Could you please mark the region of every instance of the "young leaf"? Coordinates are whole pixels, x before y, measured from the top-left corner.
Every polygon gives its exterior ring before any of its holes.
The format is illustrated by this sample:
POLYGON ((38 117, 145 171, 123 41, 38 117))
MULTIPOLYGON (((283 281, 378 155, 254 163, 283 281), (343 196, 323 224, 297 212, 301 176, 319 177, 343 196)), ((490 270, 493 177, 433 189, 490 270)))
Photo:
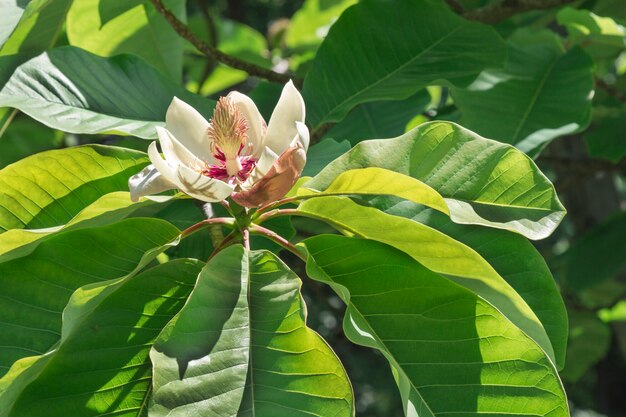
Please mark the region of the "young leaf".
POLYGON ((97 145, 90 145, 50 151, 31 156, 6 167, 0 171, 0 233, 10 229, 23 228, 45 228, 64 225, 83 209, 107 193, 128 190, 127 182, 129 177, 148 165, 148 158, 144 153, 127 149, 97 145))
POLYGON ((422 266, 403 253, 380 243, 362 239, 326 235, 307 239, 303 243, 308 252, 307 272, 312 278, 329 284, 348 306, 344 320, 344 330, 352 342, 379 350, 390 363, 402 396, 405 416, 433 417, 439 415, 530 415, 560 417, 569 417, 567 400, 556 370, 542 349, 503 316, 499 311, 476 295, 422 266))
POLYGON ((367 0, 347 9, 333 26, 319 49, 312 67, 306 75, 303 93, 308 105, 307 112, 308 121, 313 126, 342 120, 351 109, 361 103, 379 100, 406 99, 425 86, 437 82, 463 86, 469 83, 485 68, 498 67, 504 63, 505 57, 504 43, 493 28, 477 23, 466 21, 448 9, 442 2, 434 0, 398 0, 391 3, 381 0, 367 0), (389 27, 402 27, 408 30, 388 30, 389 27))
POLYGON ((265 251, 248 252, 237 244, 224 250, 214 257, 200 273, 197 284, 184 308, 168 325, 155 343, 150 355, 154 366, 154 391, 150 408, 150 416, 240 415, 245 416, 308 415, 329 416, 353 416, 353 399, 350 385, 343 367, 332 351, 318 335, 306 326, 306 311, 299 292, 301 281, 275 255, 265 251))
POLYGON ((324 190, 340 173, 352 169, 368 167, 379 167, 411 176, 427 184, 443 196, 449 208, 452 220, 458 223, 483 225, 517 232, 531 239, 541 239, 550 235, 565 215, 565 210, 558 198, 553 186, 537 167, 530 158, 511 146, 486 139, 451 122, 431 122, 424 124, 397 138, 365 141, 358 144, 350 151, 333 162, 305 185, 310 188, 324 190))
POLYGON ((73 133, 86 133, 121 132, 145 138, 156 138, 155 126, 164 126, 165 112, 175 95, 208 116, 214 105, 213 101, 190 93, 163 75, 139 58, 131 55, 122 55, 111 58, 103 58, 74 47, 63 47, 48 51, 20 65, 0 91, 0 105, 17 108, 48 126, 73 133))
MULTIPOLYGON (((75 415, 78 409, 81 417, 110 415, 139 416, 146 411, 150 389, 151 365, 149 359, 150 346, 161 330, 183 305, 192 288, 202 263, 190 260, 176 260, 152 268, 130 279, 99 284, 102 295, 92 308, 74 317, 74 325, 61 344, 48 354, 37 358, 29 367, 21 369, 15 368, 0 382, 0 416, 5 417, 29 416, 34 417, 46 417, 52 415, 75 415)), ((95 300, 76 298, 65 310, 66 316, 95 300)))

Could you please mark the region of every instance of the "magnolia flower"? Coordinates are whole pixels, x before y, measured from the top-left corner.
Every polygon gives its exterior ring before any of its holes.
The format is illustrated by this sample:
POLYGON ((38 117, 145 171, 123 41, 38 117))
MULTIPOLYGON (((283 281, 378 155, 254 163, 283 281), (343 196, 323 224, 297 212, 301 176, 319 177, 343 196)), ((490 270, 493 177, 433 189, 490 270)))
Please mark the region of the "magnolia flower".
POLYGON ((305 164, 309 140, 309 132, 304 123, 305 109, 301 95, 291 81, 285 85, 268 125, 264 120, 253 101, 247 96, 235 91, 219 99, 210 123, 192 107, 175 97, 167 110, 165 128, 157 127, 158 138, 164 158, 159 154, 155 141, 150 144, 148 151, 151 164, 128 180, 132 200, 137 201, 140 197, 176 188, 193 197, 206 202, 218 202, 230 196, 238 203, 247 207, 257 207, 279 199, 288 192, 300 175, 305 164))

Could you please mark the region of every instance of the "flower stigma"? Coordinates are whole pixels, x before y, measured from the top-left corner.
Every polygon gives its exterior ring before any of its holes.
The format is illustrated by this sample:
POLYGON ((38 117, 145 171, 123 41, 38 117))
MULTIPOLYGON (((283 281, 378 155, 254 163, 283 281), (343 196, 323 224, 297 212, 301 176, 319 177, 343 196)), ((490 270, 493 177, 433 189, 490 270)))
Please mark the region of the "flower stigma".
POLYGON ((214 164, 207 164, 200 171, 203 175, 223 181, 231 184, 244 182, 248 177, 258 161, 251 156, 252 150, 252 144, 247 141, 248 122, 241 112, 228 97, 221 97, 218 101, 207 132, 208 136, 211 141, 211 151, 218 163, 214 164))

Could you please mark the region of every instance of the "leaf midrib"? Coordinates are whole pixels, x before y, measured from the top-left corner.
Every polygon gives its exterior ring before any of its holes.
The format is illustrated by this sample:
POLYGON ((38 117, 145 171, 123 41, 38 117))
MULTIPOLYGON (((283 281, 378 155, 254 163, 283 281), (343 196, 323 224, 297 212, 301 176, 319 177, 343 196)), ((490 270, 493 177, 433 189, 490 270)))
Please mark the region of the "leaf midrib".
POLYGON ((327 113, 317 124, 317 126, 321 125, 326 122, 327 122, 328 114, 332 114, 338 110, 336 109, 343 107, 344 105, 360 95, 377 86, 405 68, 423 55, 428 52, 464 27, 469 23, 464 21, 461 24, 451 31, 447 33, 439 39, 434 42, 429 46, 412 57, 406 62, 402 64, 394 70, 393 70, 383 77, 371 83, 363 89, 359 90, 336 105, 331 109, 327 113))

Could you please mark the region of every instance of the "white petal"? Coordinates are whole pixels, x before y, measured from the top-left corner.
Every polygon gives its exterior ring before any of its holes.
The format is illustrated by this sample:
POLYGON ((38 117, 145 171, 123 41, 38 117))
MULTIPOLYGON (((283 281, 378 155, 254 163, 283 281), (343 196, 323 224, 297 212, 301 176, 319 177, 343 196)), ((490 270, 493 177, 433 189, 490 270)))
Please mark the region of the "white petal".
POLYGON ((264 142, 264 146, 270 147, 275 153, 280 155, 289 147, 292 140, 298 133, 296 122, 305 122, 305 105, 302 97, 290 80, 284 87, 279 100, 274 110, 269 122, 264 142))
POLYGON ((278 158, 278 155, 273 152, 270 148, 264 147, 261 155, 250 175, 246 180, 240 187, 245 190, 250 188, 253 184, 260 180, 271 168, 274 163, 278 158))
MULTIPOLYGON (((161 127, 156 127, 158 137, 161 148, 166 160, 169 161, 170 165, 177 165, 182 164, 190 167, 199 166, 202 162, 179 142, 168 130, 161 127)), ((206 161, 210 163, 214 163, 211 157, 211 161, 206 161)))
POLYGON ((139 172, 131 177, 128 182, 132 201, 136 202, 141 197, 153 194, 157 194, 164 191, 176 188, 176 185, 166 179, 159 173, 153 165, 149 165, 139 172))
POLYGON ((222 181, 208 177, 181 165, 177 169, 177 175, 178 179, 181 184, 181 190, 187 194, 197 199, 207 202, 216 202, 221 201, 230 196, 233 191, 234 187, 222 181))
POLYGON ((305 154, 308 150, 310 140, 310 136, 309 131, 305 124, 301 122, 296 122, 296 127, 298 134, 293 140, 289 146, 292 147, 299 145, 305 150, 305 154))
POLYGON ((176 186, 176 188, 181 188, 180 183, 177 178, 175 168, 172 167, 167 161, 162 158, 157 149, 156 142, 152 142, 149 146, 148 151, 148 155, 153 165, 160 174, 167 180, 176 186))
POLYGON ((186 148, 194 155, 200 159, 206 160, 211 156, 210 143, 207 133, 209 122, 196 110, 190 105, 175 97, 174 97, 166 113, 166 129, 186 148))
POLYGON ((266 129, 265 122, 256 105, 249 97, 239 92, 234 91, 229 93, 227 97, 232 101, 235 106, 240 110, 248 122, 248 135, 249 141, 253 144, 255 153, 260 153, 262 142, 266 129))

